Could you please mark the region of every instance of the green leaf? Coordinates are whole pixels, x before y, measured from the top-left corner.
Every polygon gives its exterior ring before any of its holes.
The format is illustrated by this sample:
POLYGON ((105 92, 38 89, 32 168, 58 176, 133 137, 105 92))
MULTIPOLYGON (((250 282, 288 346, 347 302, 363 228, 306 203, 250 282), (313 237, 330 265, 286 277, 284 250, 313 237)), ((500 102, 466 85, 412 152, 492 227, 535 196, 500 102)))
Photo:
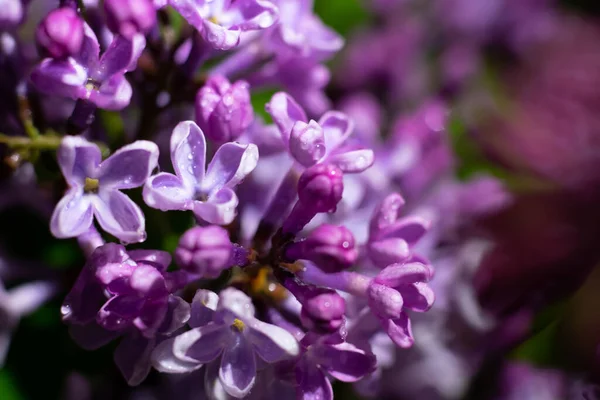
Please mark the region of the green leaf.
POLYGON ((365 9, 361 0, 319 0, 315 2, 315 13, 320 16, 324 23, 329 26, 342 35, 346 37, 356 26, 365 25, 370 21, 371 15, 365 9))
POLYGON ((265 106, 270 100, 273 95, 277 90, 263 90, 258 92, 252 93, 251 101, 255 114, 259 116, 263 119, 265 123, 269 124, 273 122, 271 116, 266 111, 265 106))
POLYGON ((16 385, 13 378, 7 369, 0 369, 0 397, 4 400, 24 400, 25 398, 16 385))

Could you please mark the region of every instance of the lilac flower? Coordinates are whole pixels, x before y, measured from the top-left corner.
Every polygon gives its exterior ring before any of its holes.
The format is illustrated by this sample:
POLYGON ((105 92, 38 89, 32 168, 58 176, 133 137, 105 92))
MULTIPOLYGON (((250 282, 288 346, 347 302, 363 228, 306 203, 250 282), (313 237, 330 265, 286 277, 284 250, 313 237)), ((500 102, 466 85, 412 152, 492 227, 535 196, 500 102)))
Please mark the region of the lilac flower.
POLYGON ((25 8, 24 2, 21 0, 2 0, 0 3, 0 31, 11 29, 19 25, 23 19, 25 12, 24 8, 25 8))
POLYGON ((303 353, 295 368, 297 387, 297 399, 315 399, 330 400, 334 398, 331 384, 327 378, 328 375, 343 382, 356 382, 375 370, 376 360, 374 355, 366 352, 349 343, 345 342, 337 335, 319 337, 307 334, 301 342, 303 353))
POLYGON ((84 23, 75 10, 69 7, 63 7, 51 11, 41 22, 36 31, 36 41, 39 47, 45 51, 50 57, 60 59, 73 56, 80 51, 84 37, 84 23))
POLYGON ((94 33, 88 25, 84 23, 84 37, 79 54, 60 60, 49 58, 44 59, 32 72, 31 79, 37 89, 45 93, 77 99, 87 100, 101 108, 111 110, 120 110, 129 104, 132 93, 132 88, 124 76, 125 72, 135 69, 139 57, 145 46, 145 38, 141 35, 136 35, 132 40, 128 40, 121 36, 115 36, 111 44, 101 57, 99 43, 94 33))
POLYGON ((51 219, 50 228, 53 235, 59 238, 75 237, 84 233, 92 226, 94 215, 103 229, 123 241, 130 242, 138 242, 146 239, 144 216, 140 208, 119 190, 142 186, 157 164, 158 148, 154 143, 146 141, 137 141, 122 148, 102 162, 99 148, 81 137, 67 136, 63 140, 57 154, 58 161, 62 172, 70 188, 57 205, 51 219))
POLYGON ((237 139, 253 122, 254 114, 250 100, 249 85, 243 81, 238 81, 232 84, 226 78, 219 76, 213 76, 208 79, 206 85, 199 90, 196 99, 196 120, 198 124, 210 139, 220 143, 237 139))
POLYGON ((171 137, 171 159, 176 175, 168 173, 160 173, 151 177, 146 183, 143 194, 144 200, 149 206, 163 210, 193 210, 198 218, 213 224, 230 224, 235 217, 238 200, 233 190, 256 166, 258 161, 258 149, 254 144, 243 145, 231 142, 223 144, 217 151, 205 171, 206 153, 206 143, 203 131, 192 121, 184 121, 176 126, 171 137))
POLYGON ((212 225, 207 227, 196 227, 192 228, 183 234, 175 252, 175 256, 177 263, 180 267, 201 277, 212 278, 217 278, 222 271, 233 265, 234 248, 229 238, 228 232, 223 228, 219 226, 212 225))
POLYGON ((404 204, 404 200, 399 194, 395 193, 386 197, 381 204, 375 211, 370 223, 370 232, 367 244, 367 252, 370 259, 377 267, 384 268, 391 264, 401 263, 409 259, 411 255, 411 249, 427 231, 429 223, 419 216, 398 218, 399 211, 404 204))
POLYGON ((199 290, 192 304, 192 317, 190 321, 191 330, 165 342, 158 348, 153 356, 153 361, 156 368, 165 372, 180 372, 191 371, 215 360, 220 356, 219 380, 226 392, 233 397, 240 398, 248 394, 254 385, 256 377, 257 357, 268 363, 273 363, 281 360, 293 358, 299 354, 299 346, 294 336, 281 328, 262 322, 254 317, 254 308, 250 298, 236 289, 228 288, 220 293, 218 304, 213 310, 215 295, 199 290))
POLYGON ((241 33, 245 31, 253 31, 268 28, 276 22, 278 12, 276 7, 270 1, 262 0, 169 0, 169 4, 174 8, 187 20, 189 24, 195 27, 206 42, 216 49, 225 50, 231 49, 239 44, 241 33))
POLYGON ((144 379, 150 368, 149 357, 158 340, 180 328, 189 318, 189 305, 180 298, 170 293, 177 288, 173 286, 170 274, 166 270, 171 260, 169 254, 161 251, 145 250, 137 250, 126 252, 123 246, 110 243, 100 247, 93 253, 64 302, 61 311, 64 320, 71 324, 70 333, 79 345, 89 350, 98 348, 120 336, 124 336, 115 352, 115 361, 130 385, 136 385, 144 379))
POLYGON ((114 33, 119 34, 130 40, 138 33, 147 33, 156 23, 156 9, 151 0, 104 0, 104 7, 107 25, 114 33))
POLYGON ((353 124, 346 115, 333 111, 325 113, 318 122, 308 119, 303 109, 297 104, 295 100, 285 93, 278 91, 267 105, 267 110, 272 116, 280 131, 282 139, 294 160, 306 168, 319 163, 329 163, 337 166, 344 172, 361 172, 371 166, 374 160, 373 150, 363 148, 347 143, 348 139, 352 132, 353 124))

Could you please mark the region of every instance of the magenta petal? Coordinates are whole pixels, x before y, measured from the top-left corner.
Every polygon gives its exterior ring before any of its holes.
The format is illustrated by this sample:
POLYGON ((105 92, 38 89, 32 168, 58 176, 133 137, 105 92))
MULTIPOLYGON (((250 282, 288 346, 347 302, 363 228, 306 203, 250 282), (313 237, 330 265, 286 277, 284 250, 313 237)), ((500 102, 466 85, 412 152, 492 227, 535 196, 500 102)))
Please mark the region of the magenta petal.
POLYGON ((180 359, 190 361, 196 361, 203 364, 207 363, 215 359, 220 355, 227 343, 228 333, 229 327, 212 323, 201 327, 192 329, 178 336, 174 343, 173 351, 175 356, 180 359))
POLYGON ((402 312, 403 304, 403 299, 400 293, 396 290, 387 286, 374 282, 369 285, 367 292, 369 304, 374 313, 381 318, 398 318, 402 312))
POLYGON ((148 339, 132 335, 127 335, 121 341, 117 347, 114 354, 114 361, 129 385, 135 386, 141 383, 146 377, 150 371, 151 367, 151 354, 155 344, 155 339, 148 339))
POLYGON ((203 191, 209 193, 215 189, 219 189, 223 187, 233 188, 238 184, 249 174, 254 170, 258 162, 258 148, 253 144, 244 145, 232 142, 226 143, 220 146, 207 168, 206 175, 201 186, 203 191))
POLYGON ((352 121, 343 113, 334 111, 329 111, 324 114, 319 121, 319 123, 323 129, 328 154, 332 152, 343 144, 353 131, 354 125, 352 121))
POLYGON ((429 221, 417 216, 411 216, 402 218, 379 232, 377 236, 379 238, 400 238, 406 241, 411 247, 415 244, 426 234, 429 227, 429 221))
POLYGON ((183 182, 186 187, 190 188, 194 188, 203 181, 205 171, 206 155, 206 140, 203 132, 194 121, 185 121, 179 123, 174 129, 170 140, 171 158, 172 164, 177 175, 183 182))
POLYGON ((404 198, 399 193, 393 193, 388 195, 376 209, 370 223, 370 235, 374 236, 378 234, 378 232, 396 222, 400 209, 404 206, 405 202, 404 198))
POLYGON ((331 384, 321 369, 317 368, 316 365, 310 364, 302 359, 296 366, 297 397, 298 400, 333 400, 333 392, 331 384))
POLYGON ((57 159, 65 180, 72 186, 83 186, 86 178, 96 178, 97 169, 101 161, 101 154, 100 150, 96 144, 92 143, 81 137, 77 136, 65 136, 62 140, 59 148, 57 152, 57 159))
POLYGON ((294 125, 297 121, 307 122, 308 120, 304 111, 294 99, 286 93, 282 92, 279 92, 274 94, 270 101, 266 106, 266 110, 272 117, 275 123, 278 127, 285 143, 288 143, 290 138, 291 132, 294 125))
POLYGON ((77 188, 73 188, 59 201, 52 215, 50 225, 50 229, 53 235, 58 238, 66 238, 75 237, 87 232, 92 225, 93 221, 93 209, 91 200, 91 196, 84 195, 81 189, 77 188))
POLYGON ((104 187, 108 186, 120 189, 128 189, 138 187, 143 185, 152 171, 157 165, 159 151, 157 145, 151 141, 140 140, 123 147, 101 163, 98 175, 100 185, 104 187))
POLYGON ((194 212, 197 217, 205 221, 213 224, 224 225, 230 224, 234 220, 236 213, 236 208, 238 204, 238 199, 235 193, 229 188, 223 188, 215 193, 210 195, 206 202, 196 201, 194 203, 194 212))
POLYGON ((160 173, 149 178, 146 183, 143 190, 143 199, 148 206, 159 209, 163 211, 172 210, 189 210, 193 208, 193 197, 194 193, 193 188, 188 187, 183 183, 179 177, 168 173, 160 173))
POLYGON ((102 190, 102 187, 97 196, 92 197, 94 205, 94 213, 100 226, 106 231, 121 240, 130 243, 143 241, 146 237, 144 216, 139 206, 124 194, 117 190, 102 190))
POLYGON ((404 306, 418 312, 427 312, 433 305, 435 297, 433 290, 426 284, 421 282, 420 282, 400 287, 399 290, 404 300, 404 306))
POLYGON ((401 264, 393 264, 387 267, 378 274, 375 278, 376 282, 392 287, 396 287, 417 282, 426 282, 430 280, 431 276, 431 269, 424 264, 417 262, 411 262, 413 263, 401 264))
POLYGON ((360 149, 344 151, 343 149, 327 157, 327 162, 328 162, 337 166, 345 173, 359 173, 364 171, 373 165, 375 158, 373 150, 369 149, 360 149))
POLYGON ((345 382, 356 382, 375 370, 376 362, 375 356, 366 352, 347 342, 334 345, 317 346, 313 350, 311 347, 311 354, 318 358, 320 364, 330 375, 339 380, 345 382))
POLYGON ((76 63, 74 59, 70 58, 63 60, 45 59, 31 72, 31 79, 36 88, 42 92, 53 95, 65 96, 74 99, 81 97, 81 91, 88 77, 87 72, 84 67, 76 63))
POLYGON ((384 329, 395 344, 402 348, 407 348, 411 347, 414 343, 414 339, 412 335, 411 327, 411 323, 409 318, 407 314, 403 312, 400 318, 394 319, 382 319, 381 322, 384 329))
POLYGON ((247 339, 252 343, 255 352, 265 361, 269 363, 273 363, 286 358, 292 358, 300 353, 299 345, 293 335, 284 329, 277 326, 265 323, 254 318, 252 321, 245 320, 248 324, 245 334, 247 339))
POLYGON ((241 334, 236 334, 236 340, 224 349, 219 370, 219 378, 226 392, 232 396, 237 398, 241 398, 247 395, 254 385, 256 377, 256 362, 254 352, 251 344, 242 337, 241 334))
POLYGON ((367 249, 369 257, 375 265, 381 268, 384 268, 391 264, 403 262, 409 258, 410 254, 410 249, 407 243, 403 239, 397 238, 390 238, 368 243, 367 249))

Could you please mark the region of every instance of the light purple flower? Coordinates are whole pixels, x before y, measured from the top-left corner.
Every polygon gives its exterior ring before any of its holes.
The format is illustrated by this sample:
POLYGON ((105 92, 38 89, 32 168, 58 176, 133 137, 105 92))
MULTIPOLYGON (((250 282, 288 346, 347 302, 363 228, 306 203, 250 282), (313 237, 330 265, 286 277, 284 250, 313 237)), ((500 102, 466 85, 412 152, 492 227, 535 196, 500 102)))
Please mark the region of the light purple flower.
POLYGON ((76 99, 88 100, 100 108, 111 110, 120 110, 129 104, 133 89, 124 76, 126 72, 135 69, 139 57, 145 46, 145 40, 143 35, 135 35, 130 41, 119 35, 115 36, 107 50, 100 56, 100 47, 97 38, 89 26, 84 23, 84 37, 79 53, 71 57, 59 60, 48 58, 43 60, 31 73, 31 79, 37 89, 45 93, 76 99))
POLYGON ((145 240, 145 221, 141 209, 120 190, 142 186, 156 166, 158 157, 158 148, 154 143, 147 141, 137 141, 120 149, 105 160, 101 162, 101 153, 97 146, 81 137, 68 136, 63 139, 57 154, 58 162, 64 177, 70 188, 57 205, 51 219, 50 228, 53 235, 59 238, 75 237, 88 231, 92 225, 94 216, 102 228, 124 242, 139 242, 145 240))
POLYGON ((151 177, 146 183, 143 194, 144 200, 149 206, 163 210, 193 210, 198 218, 213 224, 225 225, 232 222, 236 214, 238 199, 233 189, 256 167, 258 160, 258 148, 253 144, 243 145, 232 142, 223 144, 217 151, 205 171, 206 155, 206 143, 204 133, 193 121, 183 121, 176 126, 171 137, 171 160, 176 174, 160 173, 151 177))
POLYGON ((253 31, 268 28, 274 24, 278 15, 277 7, 267 0, 169 0, 169 4, 174 8, 187 20, 189 24, 195 27, 202 36, 214 49, 227 50, 239 45, 241 33, 245 31, 253 31))
POLYGON ((77 54, 81 48, 84 36, 84 22, 79 16, 76 10, 69 7, 63 7, 51 11, 40 23, 36 31, 36 41, 39 47, 45 51, 50 57, 57 58, 65 58, 77 54))
POLYGON ((182 269, 206 278, 217 278, 222 271, 233 265, 234 247, 230 240, 227 230, 219 226, 212 225, 205 227, 196 226, 190 229, 182 235, 175 253, 176 262, 182 269))
POLYGON ((11 29, 17 26, 22 22, 25 12, 24 8, 25 8, 24 2, 21 0, 0 0, 0 31, 11 29))
POLYGON ((213 76, 208 79, 206 84, 198 92, 195 103, 196 109, 196 121, 209 138, 219 143, 235 140, 253 123, 254 113, 250 100, 249 85, 243 81, 238 81, 232 84, 225 78, 221 76, 213 76))
POLYGON ((106 17, 106 22, 109 29, 115 33, 122 35, 126 38, 131 40, 137 33, 147 33, 156 23, 156 10, 155 6, 151 0, 104 0, 104 9, 106 17))
POLYGON ((216 295, 202 291, 198 292, 192 304, 191 330, 165 342, 153 354, 153 363, 158 370, 165 372, 185 372, 194 370, 220 357, 219 379, 225 391, 233 397, 240 398, 248 394, 256 381, 257 357, 267 363, 293 358, 299 354, 300 348, 294 336, 282 328, 262 322, 254 317, 254 308, 250 298, 236 289, 228 288, 220 293, 219 300, 215 309, 214 300, 216 295))
POLYGON ((353 123, 345 114, 333 111, 326 112, 318 122, 308 119, 304 111, 292 97, 283 92, 277 92, 266 107, 273 118, 280 131, 282 139, 294 160, 306 168, 316 164, 329 163, 337 166, 344 172, 362 172, 373 164, 374 154, 371 149, 367 149, 348 143, 348 139, 353 131, 353 123))

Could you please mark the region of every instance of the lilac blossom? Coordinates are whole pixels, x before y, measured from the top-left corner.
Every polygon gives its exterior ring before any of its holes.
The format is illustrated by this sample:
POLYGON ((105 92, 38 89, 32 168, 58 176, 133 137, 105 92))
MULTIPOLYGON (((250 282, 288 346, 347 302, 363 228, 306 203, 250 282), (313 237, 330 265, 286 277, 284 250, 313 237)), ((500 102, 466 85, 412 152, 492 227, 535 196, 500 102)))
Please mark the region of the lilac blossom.
POLYGON ((248 394, 255 384, 258 358, 267 363, 293 358, 299 354, 299 346, 295 338, 282 328, 262 322, 254 317, 255 310, 250 298, 233 288, 227 288, 221 292, 216 306, 213 310, 215 295, 199 291, 192 304, 192 317, 190 321, 191 330, 165 342, 156 351, 153 357, 155 366, 160 370, 167 372, 182 372, 195 370, 204 364, 220 362, 219 379, 225 391, 233 397, 240 398, 248 394))
POLYGON ((11 29, 19 25, 22 21, 24 17, 25 13, 25 6, 24 1, 20 0, 2 0, 0 3, 0 31, 11 29))
POLYGON ((166 252, 150 250, 135 250, 127 252, 123 246, 110 243, 97 248, 90 258, 64 302, 61 311, 64 320, 71 325, 70 333, 75 341, 81 346, 87 349, 96 349, 121 336, 123 337, 115 352, 115 362, 130 385, 139 384, 146 376, 150 369, 150 353, 158 341, 181 327, 189 317, 189 305, 179 297, 170 293, 178 287, 173 285, 173 280, 166 270, 171 260, 170 255, 166 252))
POLYGON ((171 160, 176 174, 160 173, 151 177, 144 187, 144 200, 149 206, 163 210, 193 210, 197 218, 213 224, 225 225, 232 222, 236 214, 238 199, 233 189, 256 167, 258 160, 258 149, 255 144, 242 145, 231 141, 219 147, 205 171, 206 155, 206 141, 203 131, 192 121, 184 121, 176 126, 171 137, 171 160))
POLYGON ((119 35, 115 36, 107 50, 100 57, 100 47, 97 37, 88 25, 84 23, 84 36, 80 51, 76 54, 65 59, 58 59, 46 58, 31 72, 31 79, 37 89, 47 94, 63 96, 68 98, 86 100, 101 108, 111 110, 121 110, 129 104, 132 94, 132 89, 124 74, 128 71, 135 69, 139 57, 145 46, 145 38, 141 35, 136 35, 130 41, 119 35))
POLYGON ((229 238, 228 232, 224 228, 214 225, 204 227, 194 227, 187 231, 182 235, 175 253, 175 259, 180 267, 201 277, 212 278, 217 278, 221 272, 234 264, 234 247, 229 238))
POLYGON ((119 34, 130 40, 138 33, 147 33, 156 23, 156 11, 155 6, 151 0, 104 0, 104 9, 106 16, 107 25, 114 33, 119 34))
POLYGON ((52 58, 61 59, 75 55, 80 51, 84 37, 84 23, 75 10, 69 7, 63 7, 52 11, 45 17, 36 30, 36 41, 39 47, 52 58))
POLYGON ((68 136, 63 139, 57 154, 58 162, 64 177, 70 188, 57 205, 52 216, 50 226, 53 235, 59 238, 75 237, 88 231, 92 225, 94 216, 103 229, 125 242, 138 242, 146 239, 144 216, 139 206, 119 190, 142 186, 157 164, 158 148, 154 143, 146 141, 137 141, 122 148, 103 161, 98 146, 80 137, 68 136))
POLYGON ((215 0, 211 1, 205 0, 169 0, 169 4, 174 8, 187 20, 189 24, 196 28, 205 41, 209 43, 214 49, 227 50, 236 47, 239 43, 242 32, 266 29, 273 25, 277 19, 278 14, 277 7, 269 1, 263 0, 215 0))
POLYGON ((362 172, 373 164, 374 156, 373 151, 353 144, 348 139, 353 131, 353 123, 345 114, 333 111, 325 113, 318 122, 308 119, 304 111, 293 98, 282 92, 275 94, 267 105, 267 110, 273 118, 281 133, 281 137, 289 152, 296 162, 305 167, 309 167, 318 163, 329 163, 337 166, 344 172, 362 172))

